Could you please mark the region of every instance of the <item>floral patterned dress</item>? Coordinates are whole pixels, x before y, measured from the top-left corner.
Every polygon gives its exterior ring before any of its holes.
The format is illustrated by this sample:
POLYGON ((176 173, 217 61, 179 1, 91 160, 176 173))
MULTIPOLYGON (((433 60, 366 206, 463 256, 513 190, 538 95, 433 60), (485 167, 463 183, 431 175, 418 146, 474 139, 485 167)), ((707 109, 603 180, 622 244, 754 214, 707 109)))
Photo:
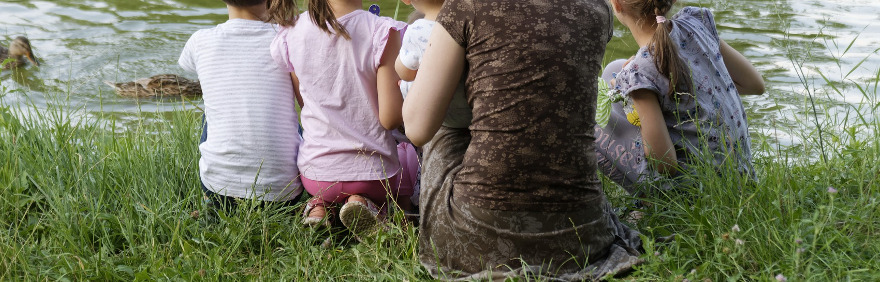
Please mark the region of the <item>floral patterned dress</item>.
POLYGON ((473 124, 468 128, 443 127, 424 148, 418 258, 436 279, 490 279, 527 275, 556 280, 580 280, 597 278, 607 273, 627 269, 639 262, 637 249, 640 243, 637 232, 620 223, 608 204, 597 175, 594 133, 598 75, 605 46, 611 37, 612 13, 606 0, 447 0, 437 20, 460 46, 465 48, 468 75, 465 80, 467 98, 473 109, 473 124))
POLYGON ((686 173, 695 162, 704 162, 716 167, 719 171, 732 170, 752 176, 750 141, 746 114, 737 90, 727 70, 720 52, 720 43, 712 13, 707 8, 685 7, 673 17, 674 29, 669 33, 672 40, 677 43, 680 58, 685 61, 692 75, 691 93, 669 93, 669 80, 656 69, 653 56, 647 47, 642 47, 626 66, 616 74, 615 95, 621 95, 623 101, 613 105, 609 123, 605 127, 596 126, 599 170, 632 193, 644 192, 641 188, 663 178, 649 166, 646 160, 639 127, 632 124, 638 124, 629 95, 636 90, 646 89, 657 94, 664 119, 677 154, 679 164, 686 173))

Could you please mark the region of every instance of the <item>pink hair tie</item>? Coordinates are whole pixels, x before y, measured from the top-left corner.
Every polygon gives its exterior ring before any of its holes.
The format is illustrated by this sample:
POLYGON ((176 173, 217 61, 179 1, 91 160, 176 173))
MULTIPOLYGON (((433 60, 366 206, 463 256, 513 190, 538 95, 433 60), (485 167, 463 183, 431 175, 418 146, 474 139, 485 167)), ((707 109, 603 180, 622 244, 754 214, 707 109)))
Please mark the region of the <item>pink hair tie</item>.
POLYGON ((656 19, 657 23, 663 23, 667 21, 667 18, 663 16, 656 16, 656 19))

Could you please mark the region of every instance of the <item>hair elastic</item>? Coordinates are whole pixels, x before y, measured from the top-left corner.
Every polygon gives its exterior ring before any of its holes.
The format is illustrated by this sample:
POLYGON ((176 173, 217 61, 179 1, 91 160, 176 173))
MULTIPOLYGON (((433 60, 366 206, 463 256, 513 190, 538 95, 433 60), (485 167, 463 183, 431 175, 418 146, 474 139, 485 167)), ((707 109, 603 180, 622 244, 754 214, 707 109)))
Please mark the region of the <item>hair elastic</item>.
POLYGON ((663 23, 667 21, 667 18, 663 16, 656 16, 656 19, 657 23, 663 23))

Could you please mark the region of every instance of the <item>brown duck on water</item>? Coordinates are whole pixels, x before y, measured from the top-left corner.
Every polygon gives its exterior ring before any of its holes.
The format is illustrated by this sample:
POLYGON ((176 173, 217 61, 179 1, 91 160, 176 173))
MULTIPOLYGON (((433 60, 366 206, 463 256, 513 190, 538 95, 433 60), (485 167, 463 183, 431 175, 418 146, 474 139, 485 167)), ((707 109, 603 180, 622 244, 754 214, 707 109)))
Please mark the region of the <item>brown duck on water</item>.
POLYGON ((198 96, 202 95, 202 90, 198 81, 193 81, 175 74, 161 74, 146 78, 138 79, 132 82, 117 83, 105 81, 106 84, 114 88, 117 94, 124 97, 148 97, 157 96, 161 97, 170 96, 198 96))
POLYGON ((0 46, 0 64, 9 58, 14 59, 6 64, 3 68, 13 68, 21 66, 25 64, 24 58, 35 65, 40 66, 34 55, 29 40, 25 37, 20 36, 14 39, 8 48, 0 46))

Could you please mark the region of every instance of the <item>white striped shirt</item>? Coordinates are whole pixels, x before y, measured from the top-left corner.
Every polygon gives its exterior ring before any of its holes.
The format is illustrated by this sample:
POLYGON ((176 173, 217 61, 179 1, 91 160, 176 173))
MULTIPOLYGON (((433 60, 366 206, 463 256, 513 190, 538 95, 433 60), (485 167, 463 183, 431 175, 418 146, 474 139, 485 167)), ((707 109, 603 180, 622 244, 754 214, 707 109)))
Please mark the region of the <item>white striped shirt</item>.
POLYGON ((301 140, 295 108, 295 101, 290 74, 275 63, 269 52, 269 46, 279 29, 274 25, 258 21, 232 19, 213 28, 200 30, 193 34, 184 47, 178 63, 183 69, 197 73, 202 87, 206 118, 208 126, 207 140, 199 146, 201 157, 199 163, 201 180, 209 190, 222 195, 241 198, 256 198, 269 201, 289 200, 300 194, 302 190, 298 176, 297 155, 301 140))

